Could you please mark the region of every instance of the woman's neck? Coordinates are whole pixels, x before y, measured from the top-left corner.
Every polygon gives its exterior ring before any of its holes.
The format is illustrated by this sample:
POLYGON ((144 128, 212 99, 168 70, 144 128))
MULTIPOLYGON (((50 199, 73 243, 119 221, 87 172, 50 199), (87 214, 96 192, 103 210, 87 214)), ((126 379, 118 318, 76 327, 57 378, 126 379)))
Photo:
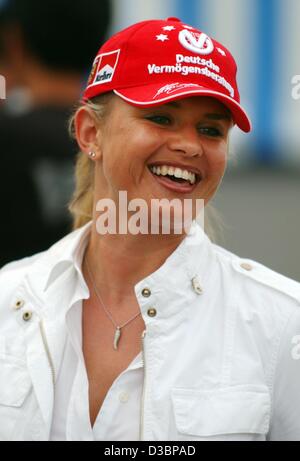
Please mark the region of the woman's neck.
POLYGON ((113 235, 107 234, 102 236, 98 234, 93 220, 90 240, 86 250, 84 259, 87 259, 90 268, 94 276, 95 282, 97 286, 107 301, 113 304, 117 304, 127 298, 129 299, 134 293, 134 286, 141 280, 159 268, 173 251, 177 248, 183 239, 185 235, 113 235))

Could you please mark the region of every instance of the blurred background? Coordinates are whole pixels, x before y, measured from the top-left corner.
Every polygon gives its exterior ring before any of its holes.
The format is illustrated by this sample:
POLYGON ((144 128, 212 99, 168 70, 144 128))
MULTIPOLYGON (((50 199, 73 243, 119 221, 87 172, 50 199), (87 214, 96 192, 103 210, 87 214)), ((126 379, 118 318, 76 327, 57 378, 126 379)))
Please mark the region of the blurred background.
POLYGON ((50 244, 69 231, 66 205, 72 190, 72 171, 76 148, 66 136, 65 122, 81 91, 90 69, 91 62, 102 41, 114 32, 135 22, 152 18, 178 17, 187 23, 199 28, 228 47, 238 62, 238 77, 241 99, 253 122, 253 131, 246 135, 234 128, 231 141, 231 158, 223 182, 213 203, 223 219, 223 231, 216 242, 243 257, 254 259, 300 282, 300 250, 298 240, 300 224, 300 102, 297 98, 294 76, 300 75, 300 59, 298 49, 300 41, 300 0, 110 0, 78 0, 74 2, 70 0, 0 0, 0 73, 6 77, 7 99, 1 103, 0 112, 1 185, 0 190, 2 214, 1 227, 1 240, 6 246, 0 249, 0 266, 9 260, 16 259, 47 248, 50 244), (15 201, 23 194, 24 200, 17 208, 13 206, 11 184, 15 185, 15 201), (20 225, 27 227, 27 236, 20 234, 20 225), (27 215, 31 209, 32 219, 27 215))

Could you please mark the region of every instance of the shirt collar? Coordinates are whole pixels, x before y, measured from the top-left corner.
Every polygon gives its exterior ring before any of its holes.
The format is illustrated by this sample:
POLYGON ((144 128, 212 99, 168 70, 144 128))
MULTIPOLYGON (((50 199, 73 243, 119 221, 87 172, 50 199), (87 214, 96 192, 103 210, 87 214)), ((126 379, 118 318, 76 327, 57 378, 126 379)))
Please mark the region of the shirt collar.
MULTIPOLYGON (((206 281, 209 272, 208 267, 213 261, 214 253, 212 249, 212 243, 202 228, 198 223, 193 222, 189 233, 187 236, 158 270, 148 276, 157 280, 168 278, 173 271, 178 274, 179 270, 186 275, 184 276, 191 281, 197 276, 197 283, 199 283, 201 288, 206 281)), ((84 253, 90 236, 93 221, 89 221, 87 224, 69 234, 50 248, 45 254, 47 265, 48 266, 44 288, 45 292, 70 266, 74 267, 80 279, 84 283, 81 266, 84 253)), ((136 290, 142 281, 137 284, 136 290)))
POLYGON ((85 224, 85 225, 69 234, 52 246, 45 254, 47 258, 47 264, 49 269, 46 276, 46 281, 44 287, 44 291, 47 291, 50 286, 71 266, 74 267, 80 277, 82 277, 82 273, 81 266, 84 252, 88 243, 92 225, 92 220, 85 224))
MULTIPOLYGON (((216 258, 212 242, 204 231, 201 225, 194 221, 192 225, 189 233, 186 237, 176 249, 157 270, 138 283, 135 287, 135 292, 138 300, 143 304, 145 300, 142 294, 143 289, 149 285, 156 292, 160 299, 166 301, 172 297, 176 298, 180 293, 192 291, 195 294, 202 294, 206 289, 210 275, 216 258)), ((168 314, 168 309, 165 309, 165 313, 168 314)))

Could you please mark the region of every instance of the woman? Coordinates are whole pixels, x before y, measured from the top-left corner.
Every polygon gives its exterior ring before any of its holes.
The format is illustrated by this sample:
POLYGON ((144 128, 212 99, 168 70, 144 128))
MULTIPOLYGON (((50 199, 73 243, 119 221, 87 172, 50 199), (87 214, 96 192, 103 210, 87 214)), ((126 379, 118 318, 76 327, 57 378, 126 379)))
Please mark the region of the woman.
POLYGON ((5 266, 1 272, 1 334, 0 439, 8 440, 300 440, 299 412, 300 408, 299 383, 300 285, 254 261, 244 260, 214 244, 195 221, 217 191, 226 168, 229 134, 234 123, 247 133, 252 126, 239 102, 235 61, 226 48, 203 33, 173 18, 138 23, 120 32, 106 42, 97 55, 82 102, 73 117, 71 125, 81 150, 76 167, 76 189, 70 208, 74 216, 74 231, 45 252, 5 266), (177 204, 166 219, 167 206, 176 198, 177 204), (192 216, 180 211, 187 200, 192 216), (125 192, 128 205, 125 214, 120 213, 124 199, 125 192), (143 212, 136 216, 137 202, 143 212), (170 224, 169 232, 164 231, 164 224, 170 224), (177 232, 180 219, 183 231, 177 232), (156 202, 165 199, 160 208, 156 202))

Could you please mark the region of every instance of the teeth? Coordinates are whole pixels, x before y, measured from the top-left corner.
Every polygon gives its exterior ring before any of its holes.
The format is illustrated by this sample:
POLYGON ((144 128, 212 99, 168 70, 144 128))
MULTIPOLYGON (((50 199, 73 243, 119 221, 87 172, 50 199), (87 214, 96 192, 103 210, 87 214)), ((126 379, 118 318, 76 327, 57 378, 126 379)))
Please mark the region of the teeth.
POLYGON ((162 165, 161 171, 161 175, 166 176, 168 173, 168 167, 164 165, 163 167, 162 165))
POLYGON ((164 165, 162 166, 151 166, 150 168, 153 173, 157 175, 160 175, 167 176, 165 175, 174 176, 177 178, 181 178, 185 180, 190 182, 193 185, 196 181, 196 177, 195 173, 190 172, 186 170, 183 170, 177 167, 175 168, 171 166, 164 165))
POLYGON ((177 168, 176 167, 174 174, 175 177, 178 178, 183 178, 182 171, 181 169, 177 168))
POLYGON ((188 180, 190 179, 190 175, 188 171, 186 170, 184 170, 183 175, 183 179, 188 180))

